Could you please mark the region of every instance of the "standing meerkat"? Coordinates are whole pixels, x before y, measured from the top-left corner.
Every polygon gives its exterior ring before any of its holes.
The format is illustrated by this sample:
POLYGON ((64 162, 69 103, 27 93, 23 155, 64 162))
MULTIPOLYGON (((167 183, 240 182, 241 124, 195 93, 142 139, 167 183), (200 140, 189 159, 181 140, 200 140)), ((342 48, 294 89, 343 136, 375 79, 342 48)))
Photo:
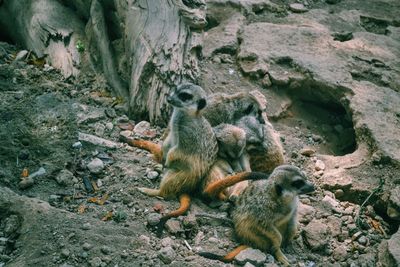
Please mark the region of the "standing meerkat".
POLYGON ((276 168, 267 180, 255 182, 245 189, 244 191, 238 198, 232 214, 236 236, 243 245, 240 246, 225 256, 220 256, 212 253, 204 252, 198 254, 208 258, 220 260, 226 262, 231 262, 239 252, 249 247, 254 247, 272 253, 278 261, 287 266, 290 264, 288 260, 281 250, 282 244, 291 241, 297 232, 297 217, 298 195, 309 193, 314 191, 314 185, 308 181, 306 176, 299 168, 289 165, 283 165, 276 168))

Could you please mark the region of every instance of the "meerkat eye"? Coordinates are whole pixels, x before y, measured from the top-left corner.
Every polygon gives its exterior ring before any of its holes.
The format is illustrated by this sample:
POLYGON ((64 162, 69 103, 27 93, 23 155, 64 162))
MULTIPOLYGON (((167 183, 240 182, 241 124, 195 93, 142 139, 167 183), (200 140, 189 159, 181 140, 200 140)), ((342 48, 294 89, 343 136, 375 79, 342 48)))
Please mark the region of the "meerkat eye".
POLYGON ((194 96, 188 93, 183 92, 178 94, 178 98, 183 101, 187 101, 192 99, 193 97, 194 96))
POLYGON ((306 183, 302 180, 297 180, 293 182, 292 181, 292 186, 296 188, 300 188, 304 186, 305 184, 306 183))

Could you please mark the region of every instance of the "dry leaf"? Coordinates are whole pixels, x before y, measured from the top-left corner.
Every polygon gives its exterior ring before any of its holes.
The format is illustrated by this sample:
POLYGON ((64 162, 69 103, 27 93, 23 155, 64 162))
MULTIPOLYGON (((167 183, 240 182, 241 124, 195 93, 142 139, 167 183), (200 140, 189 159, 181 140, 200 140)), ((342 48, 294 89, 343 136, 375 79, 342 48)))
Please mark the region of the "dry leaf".
POLYGON ((98 203, 100 205, 104 205, 106 201, 107 201, 109 197, 108 193, 106 193, 100 200, 98 203))
POLYGON ((91 181, 92 186, 95 192, 99 191, 99 189, 96 182, 95 181, 91 181))
POLYGON ((78 208, 78 212, 79 214, 83 214, 85 212, 86 208, 87 207, 83 204, 81 204, 78 208))
POLYGON ((107 221, 111 219, 112 219, 113 215, 113 213, 114 212, 111 211, 107 212, 107 214, 100 220, 104 221, 107 221))
POLYGON ((27 168, 24 168, 21 174, 21 178, 22 176, 24 178, 29 176, 29 173, 27 168))

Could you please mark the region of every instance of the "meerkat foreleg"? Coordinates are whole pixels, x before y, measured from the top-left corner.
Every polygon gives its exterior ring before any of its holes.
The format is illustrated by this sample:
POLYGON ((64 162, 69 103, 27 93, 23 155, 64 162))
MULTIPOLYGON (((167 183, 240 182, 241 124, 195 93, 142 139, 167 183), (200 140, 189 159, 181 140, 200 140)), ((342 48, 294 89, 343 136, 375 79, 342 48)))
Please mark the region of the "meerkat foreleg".
POLYGON ((154 189, 142 187, 138 187, 137 190, 144 194, 146 194, 146 195, 155 197, 156 196, 160 196, 160 189, 154 189))

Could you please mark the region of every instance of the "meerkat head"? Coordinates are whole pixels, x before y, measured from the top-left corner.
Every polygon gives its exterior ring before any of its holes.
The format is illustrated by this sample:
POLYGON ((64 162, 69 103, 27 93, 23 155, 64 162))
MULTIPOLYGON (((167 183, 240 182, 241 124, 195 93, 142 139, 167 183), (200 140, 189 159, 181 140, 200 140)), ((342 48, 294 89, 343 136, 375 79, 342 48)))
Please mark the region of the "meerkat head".
POLYGON ((255 116, 251 115, 246 115, 237 121, 236 125, 240 127, 245 130, 246 134, 247 150, 251 150, 256 149, 261 146, 262 148, 264 141, 264 124, 261 123, 255 116))
POLYGON ((221 157, 225 159, 236 159, 240 157, 243 153, 246 146, 246 134, 244 130, 239 127, 229 124, 221 124, 213 128, 215 134, 219 145, 219 149, 218 154, 221 157))
POLYGON ((307 180, 307 175, 297 167, 290 165, 281 165, 274 170, 270 177, 274 181, 275 189, 278 195, 284 195, 285 193, 297 195, 305 194, 313 192, 315 189, 313 184, 307 180))
POLYGON ((206 104, 206 94, 204 90, 200 86, 189 83, 185 83, 177 86, 173 91, 167 98, 167 102, 175 108, 183 110, 187 112, 192 115, 198 115, 201 110, 205 108, 206 104))

